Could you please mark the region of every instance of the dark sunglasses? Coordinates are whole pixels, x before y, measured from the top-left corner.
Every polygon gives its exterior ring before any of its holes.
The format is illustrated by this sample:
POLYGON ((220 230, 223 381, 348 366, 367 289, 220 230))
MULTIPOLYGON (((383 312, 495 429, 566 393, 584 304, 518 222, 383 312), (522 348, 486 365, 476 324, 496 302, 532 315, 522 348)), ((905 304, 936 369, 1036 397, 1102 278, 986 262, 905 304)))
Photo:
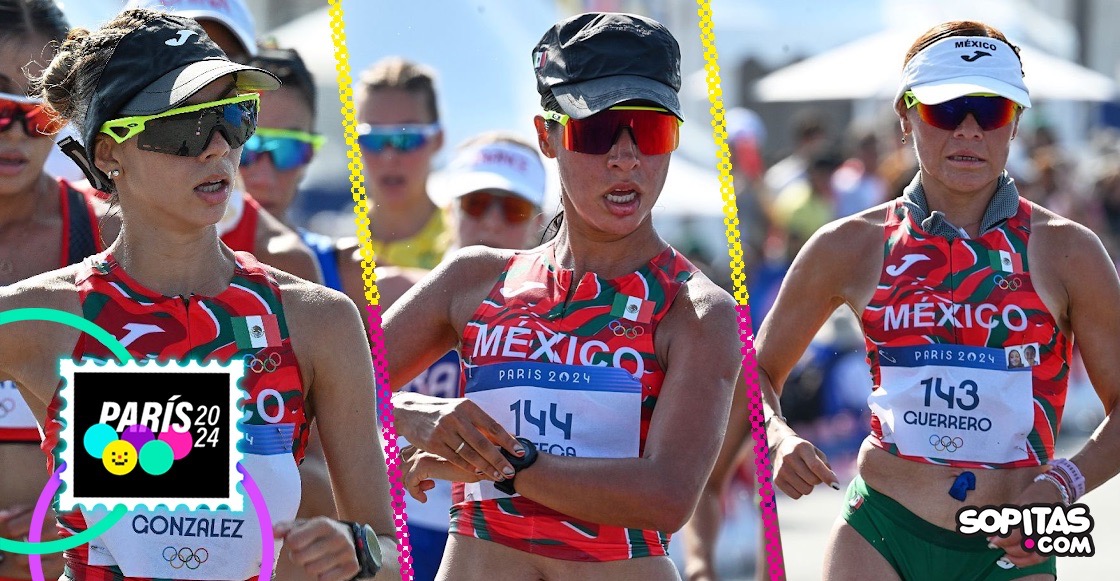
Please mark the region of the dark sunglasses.
POLYGON ((620 106, 608 109, 584 119, 577 120, 555 111, 544 111, 543 116, 564 126, 563 146, 569 151, 597 155, 605 154, 610 151, 622 130, 628 128, 639 150, 646 155, 658 155, 670 153, 677 148, 679 141, 679 126, 682 122, 663 108, 620 106))
POLYGON ((61 129, 62 124, 54 119, 42 104, 37 100, 6 93, 0 93, 0 132, 5 131, 18 121, 22 121, 23 131, 27 137, 34 138, 52 135, 61 129))
POLYGON ((965 96, 934 105, 929 105, 919 102, 914 94, 908 91, 903 96, 908 109, 916 106, 920 118, 926 123, 937 128, 950 131, 956 130, 969 114, 973 115, 981 129, 989 131, 1005 126, 1013 120, 1019 107, 1014 101, 1001 96, 965 96))
POLYGON ((499 205, 504 219, 507 223, 518 224, 528 220, 535 212, 535 207, 531 202, 515 195, 500 195, 485 191, 480 191, 467 194, 459 198, 460 209, 467 215, 476 219, 482 218, 495 203, 499 205))
POLYGON ((286 171, 306 165, 310 162, 315 152, 326 141, 323 136, 302 131, 268 128, 257 128, 254 135, 244 143, 240 162, 242 167, 251 166, 267 156, 271 159, 273 167, 278 171, 286 171))
POLYGON ((357 128, 359 146, 364 150, 374 153, 380 153, 390 147, 400 152, 405 153, 415 151, 425 146, 441 130, 438 123, 431 124, 379 125, 361 124, 357 128))
POLYGON ((254 134, 259 104, 259 94, 249 93, 225 99, 177 108, 155 115, 125 117, 108 121, 102 125, 101 132, 110 135, 118 144, 137 136, 137 146, 143 150, 189 157, 197 157, 205 151, 215 132, 221 132, 231 148, 239 148, 254 134))

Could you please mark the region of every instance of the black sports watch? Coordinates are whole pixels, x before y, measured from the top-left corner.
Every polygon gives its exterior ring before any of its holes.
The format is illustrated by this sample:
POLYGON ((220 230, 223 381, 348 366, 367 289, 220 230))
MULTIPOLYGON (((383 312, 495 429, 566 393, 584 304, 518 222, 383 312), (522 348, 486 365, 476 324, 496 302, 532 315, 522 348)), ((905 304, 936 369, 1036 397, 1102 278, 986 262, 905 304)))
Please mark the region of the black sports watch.
POLYGON ((520 442, 525 449, 525 455, 520 457, 510 453, 503 448, 500 449, 501 453, 510 463, 515 471, 515 476, 507 478, 501 481, 494 482, 494 487, 498 490, 506 494, 511 495, 517 494, 514 483, 516 472, 519 472, 531 466, 537 459, 539 454, 535 445, 527 439, 518 437, 516 441, 520 442))
POLYGON ((382 566, 382 554, 377 535, 370 525, 347 521, 341 521, 349 526, 354 541, 357 558, 361 570, 353 577, 351 581, 358 579, 369 578, 376 576, 382 566))

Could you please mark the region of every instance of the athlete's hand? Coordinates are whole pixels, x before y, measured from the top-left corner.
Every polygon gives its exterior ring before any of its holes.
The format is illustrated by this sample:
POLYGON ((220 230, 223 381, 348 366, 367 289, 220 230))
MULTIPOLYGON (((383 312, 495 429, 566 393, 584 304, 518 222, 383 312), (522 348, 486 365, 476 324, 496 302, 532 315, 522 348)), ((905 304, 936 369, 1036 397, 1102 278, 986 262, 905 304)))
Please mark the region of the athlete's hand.
POLYGON ((794 499, 810 494, 816 485, 824 483, 839 491, 838 478, 832 470, 824 453, 806 440, 794 435, 789 435, 779 442, 776 450, 772 450, 773 464, 773 482, 784 493, 794 499))
POLYGON ((434 479, 468 483, 478 482, 481 478, 475 473, 464 470, 441 457, 424 451, 411 445, 401 449, 402 468, 404 472, 404 486, 411 496, 422 503, 427 501, 426 492, 435 486, 434 479))
POLYGON ((284 540, 292 561, 303 568, 311 577, 320 581, 348 581, 358 574, 360 570, 352 535, 348 525, 326 517, 319 516, 311 519, 298 519, 291 521, 274 524, 274 536, 284 540))
MULTIPOLYGON (((1028 551, 1023 548, 1023 537, 1021 528, 1013 528, 1009 536, 1005 538, 995 536, 988 539, 989 543, 993 546, 1003 550, 1006 554, 1002 559, 1020 568, 1036 565, 1046 560, 1045 556, 1033 551, 1028 551)), ((1062 503, 1061 493, 1050 481, 1032 482, 1011 504, 1019 506, 1025 506, 1035 504, 1044 504, 1053 505, 1062 503)))
MULTIPOLYGON (((19 541, 27 541, 29 533, 33 509, 33 505, 21 504, 4 507, 0 507, 0 537, 10 540, 19 541)), ((28 555, 0 552, 0 571, 6 571, 1 577, 11 576, 6 573, 15 573, 24 574, 29 571, 28 555)), ((44 575, 52 578, 62 573, 63 558, 60 552, 41 555, 41 561, 44 571, 44 575)), ((56 519, 49 515, 44 521, 41 542, 51 541, 58 538, 56 519)))
POLYGON ((448 460, 456 466, 471 473, 480 471, 489 479, 500 480, 503 474, 511 476, 515 474, 514 469, 502 455, 498 447, 504 448, 512 454, 523 454, 522 446, 503 427, 469 399, 425 397, 404 393, 394 396, 394 421, 398 432, 419 448, 448 460))

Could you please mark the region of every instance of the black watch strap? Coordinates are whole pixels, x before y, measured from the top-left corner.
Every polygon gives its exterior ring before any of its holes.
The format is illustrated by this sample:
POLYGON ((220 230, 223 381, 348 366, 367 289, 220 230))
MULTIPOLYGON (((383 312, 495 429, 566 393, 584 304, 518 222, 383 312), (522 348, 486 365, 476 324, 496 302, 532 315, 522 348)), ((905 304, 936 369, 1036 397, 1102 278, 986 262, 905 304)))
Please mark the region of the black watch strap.
POLYGON ((539 453, 535 445, 530 440, 518 437, 517 439, 522 445, 525 450, 525 455, 520 457, 510 453, 503 448, 500 450, 502 454, 513 467, 515 471, 515 477, 508 477, 501 481, 494 482, 494 488, 508 495, 517 494, 514 482, 516 474, 532 465, 537 460, 539 453))
POLYGON ((350 527, 355 546, 355 549, 360 570, 351 580, 375 577, 382 567, 382 552, 376 533, 370 525, 347 521, 342 521, 350 527))

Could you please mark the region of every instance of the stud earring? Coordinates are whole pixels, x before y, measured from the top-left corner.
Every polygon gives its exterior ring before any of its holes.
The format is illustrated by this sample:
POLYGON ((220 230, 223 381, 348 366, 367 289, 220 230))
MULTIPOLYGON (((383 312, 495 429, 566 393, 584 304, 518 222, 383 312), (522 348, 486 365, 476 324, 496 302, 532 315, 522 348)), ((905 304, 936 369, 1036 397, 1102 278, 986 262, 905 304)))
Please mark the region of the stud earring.
POLYGON ((904 146, 906 143, 906 134, 903 134, 902 137, 901 142, 904 146))
POLYGON ((119 169, 115 169, 110 171, 109 176, 111 179, 115 179, 119 177, 120 173, 121 173, 119 169))

